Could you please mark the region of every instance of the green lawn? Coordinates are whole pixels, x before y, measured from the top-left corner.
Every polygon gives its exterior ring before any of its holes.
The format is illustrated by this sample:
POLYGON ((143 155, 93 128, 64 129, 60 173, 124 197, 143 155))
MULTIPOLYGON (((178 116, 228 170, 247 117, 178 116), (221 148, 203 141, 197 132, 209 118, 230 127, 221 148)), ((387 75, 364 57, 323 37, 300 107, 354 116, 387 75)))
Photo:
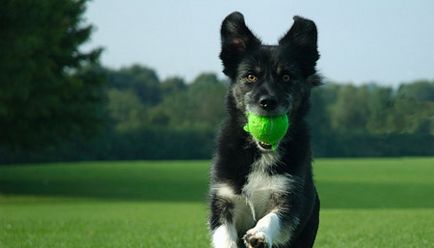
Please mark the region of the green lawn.
MULTIPOLYGON (((206 204, 208 173, 208 161, 179 161, 175 162, 99 162, 44 164, 33 166, 0 166, 0 248, 19 247, 96 247, 209 247, 206 222, 207 210, 206 204)), ((434 158, 429 158, 400 159, 320 159, 315 162, 315 175, 322 202, 321 221, 316 247, 434 247, 434 158)))

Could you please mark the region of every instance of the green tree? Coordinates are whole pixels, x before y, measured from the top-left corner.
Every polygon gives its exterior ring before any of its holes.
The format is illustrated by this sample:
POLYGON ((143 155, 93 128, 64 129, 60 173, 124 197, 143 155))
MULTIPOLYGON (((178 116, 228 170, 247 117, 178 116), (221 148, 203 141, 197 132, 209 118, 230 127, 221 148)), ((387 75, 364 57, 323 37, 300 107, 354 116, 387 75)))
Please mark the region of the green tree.
POLYGON ((351 133, 360 133, 365 132, 368 119, 369 110, 367 104, 368 94, 366 86, 358 88, 358 87, 351 85, 345 85, 340 87, 339 88, 336 98, 336 102, 331 105, 329 109, 330 113, 331 126, 334 130, 338 132, 351 133))
POLYGON ((324 135, 329 134, 331 130, 331 126, 330 113, 329 107, 336 102, 336 96, 338 91, 339 85, 331 83, 327 83, 327 84, 317 87, 312 90, 311 97, 311 108, 309 112, 308 119, 314 136, 320 136, 324 135))
POLYGON ((137 95, 131 90, 126 90, 122 91, 114 88, 108 91, 108 108, 110 115, 114 121, 116 130, 120 132, 130 132, 139 129, 146 121, 146 109, 142 103, 137 95))
POLYGON ((156 114, 152 107, 159 105, 164 95, 177 91, 185 86, 184 81, 176 77, 160 83, 157 74, 153 69, 140 65, 133 65, 128 67, 124 67, 118 70, 105 69, 108 81, 109 88, 108 93, 108 109, 117 132, 126 133, 136 132, 138 130, 151 127, 152 125, 165 126, 168 120, 165 116, 156 114))
POLYGON ((111 87, 116 88, 120 90, 127 90, 129 89, 135 92, 140 99, 143 104, 147 106, 152 106, 156 105, 160 102, 162 97, 161 86, 157 75, 155 71, 147 67, 139 65, 132 65, 134 66, 125 67, 115 71, 111 70, 107 70, 109 83, 111 87))
POLYGON ((395 132, 405 133, 434 134, 434 83, 426 81, 417 81, 410 84, 402 84, 398 89, 393 104, 393 109, 392 114, 389 118, 389 122, 395 132))
POLYGON ((78 48, 89 39, 93 27, 83 22, 83 16, 87 0, 42 0, 38 1, 26 0, 2 0, 0 4, 0 116, 0 144, 10 147, 33 146, 37 147, 63 139, 94 132, 104 120, 98 107, 102 105, 104 97, 101 91, 104 81, 98 72, 87 69, 97 63, 102 49, 95 49, 85 53, 78 48))
POLYGON ((153 119, 153 123, 164 123, 168 126, 179 129, 193 129, 214 131, 219 123, 224 117, 224 110, 225 106, 224 102, 226 89, 225 83, 217 79, 216 74, 206 73, 200 75, 189 84, 186 90, 177 91, 174 93, 165 97, 160 105, 156 107, 150 112, 153 119))
POLYGON ((397 95, 399 97, 418 100, 419 101, 430 101, 434 102, 434 82, 432 82, 425 80, 421 80, 406 84, 401 84, 398 90, 397 95))
POLYGON ((164 96, 170 95, 170 94, 185 90, 186 88, 187 90, 187 86, 185 82, 182 78, 178 77, 172 77, 165 79, 161 84, 161 88, 164 96))
POLYGON ((390 123, 388 123, 390 116, 393 112, 393 89, 389 87, 381 87, 377 85, 370 85, 368 88, 368 95, 365 100, 368 110, 369 115, 367 121, 366 127, 368 132, 372 134, 382 134, 389 133, 393 132, 393 128, 390 127, 390 123))

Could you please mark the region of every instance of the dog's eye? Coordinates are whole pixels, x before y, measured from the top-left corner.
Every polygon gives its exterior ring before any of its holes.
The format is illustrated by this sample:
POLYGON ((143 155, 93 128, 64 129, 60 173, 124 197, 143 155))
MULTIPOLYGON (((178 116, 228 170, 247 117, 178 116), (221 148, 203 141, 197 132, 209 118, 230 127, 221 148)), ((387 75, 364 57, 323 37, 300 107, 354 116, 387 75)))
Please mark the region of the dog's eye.
POLYGON ((282 80, 286 82, 288 82, 291 78, 288 74, 284 74, 282 77, 282 80))
POLYGON ((253 83, 257 81, 257 77, 255 75, 251 74, 250 74, 246 76, 246 81, 250 83, 253 83))

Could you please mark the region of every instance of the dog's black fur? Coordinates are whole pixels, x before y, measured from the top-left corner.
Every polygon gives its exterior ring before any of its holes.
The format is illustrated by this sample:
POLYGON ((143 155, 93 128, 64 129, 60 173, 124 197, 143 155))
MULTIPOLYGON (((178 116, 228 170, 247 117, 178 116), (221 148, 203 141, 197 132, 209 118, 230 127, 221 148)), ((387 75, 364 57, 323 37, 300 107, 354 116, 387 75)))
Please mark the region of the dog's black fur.
MULTIPOLYGON (((304 119, 308 111, 310 91, 312 87, 320 84, 315 68, 319 55, 317 48, 317 30, 313 21, 296 16, 292 27, 276 46, 263 45, 246 26, 242 14, 235 12, 224 18, 221 29, 222 48, 220 56, 224 67, 224 72, 232 81, 227 96, 227 106, 228 116, 224 123, 219 136, 217 149, 211 172, 210 206, 211 210, 209 222, 211 233, 214 239, 222 238, 216 234, 218 228, 225 225, 232 225, 236 229, 235 244, 217 240, 213 241, 215 248, 230 247, 270 247, 265 238, 238 226, 239 214, 235 209, 240 203, 233 199, 249 199, 244 190, 249 181, 249 175, 256 170, 268 177, 279 176, 290 178, 291 185, 283 192, 274 192, 271 185, 265 212, 257 213, 253 210, 252 215, 259 214, 247 229, 254 228, 258 221, 268 213, 273 212, 278 215, 280 240, 269 240, 273 247, 312 247, 314 242, 319 222, 319 200, 312 178, 310 141, 307 124, 304 119), (271 116, 286 113, 290 121, 288 132, 279 144, 277 151, 262 146, 243 130, 246 120, 246 111, 271 116), (220 193, 218 187, 223 184, 232 190, 231 195, 220 193), (274 157, 273 153, 278 153, 277 160, 258 162, 264 156, 274 157), (262 166, 260 171, 254 166, 262 166), (281 237, 287 235, 286 239, 281 237)), ((254 210, 256 202, 251 202, 254 210)), ((255 194, 255 189, 249 193, 255 194)))

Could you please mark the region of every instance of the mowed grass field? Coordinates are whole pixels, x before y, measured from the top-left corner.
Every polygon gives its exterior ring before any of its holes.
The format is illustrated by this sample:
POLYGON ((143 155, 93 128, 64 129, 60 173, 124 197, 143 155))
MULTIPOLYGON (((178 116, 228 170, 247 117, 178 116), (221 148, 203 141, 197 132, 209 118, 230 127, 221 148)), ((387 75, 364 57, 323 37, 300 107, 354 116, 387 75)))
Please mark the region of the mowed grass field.
MULTIPOLYGON (((206 201, 207 195, 209 162, 205 161, 135 162, 90 162, 0 166, 0 248, 99 247, 210 247, 206 221, 208 212, 206 201)), ((434 158, 398 158, 394 159, 319 159, 314 162, 315 176, 322 204, 320 229, 317 238, 316 247, 434 247, 434 158)))

